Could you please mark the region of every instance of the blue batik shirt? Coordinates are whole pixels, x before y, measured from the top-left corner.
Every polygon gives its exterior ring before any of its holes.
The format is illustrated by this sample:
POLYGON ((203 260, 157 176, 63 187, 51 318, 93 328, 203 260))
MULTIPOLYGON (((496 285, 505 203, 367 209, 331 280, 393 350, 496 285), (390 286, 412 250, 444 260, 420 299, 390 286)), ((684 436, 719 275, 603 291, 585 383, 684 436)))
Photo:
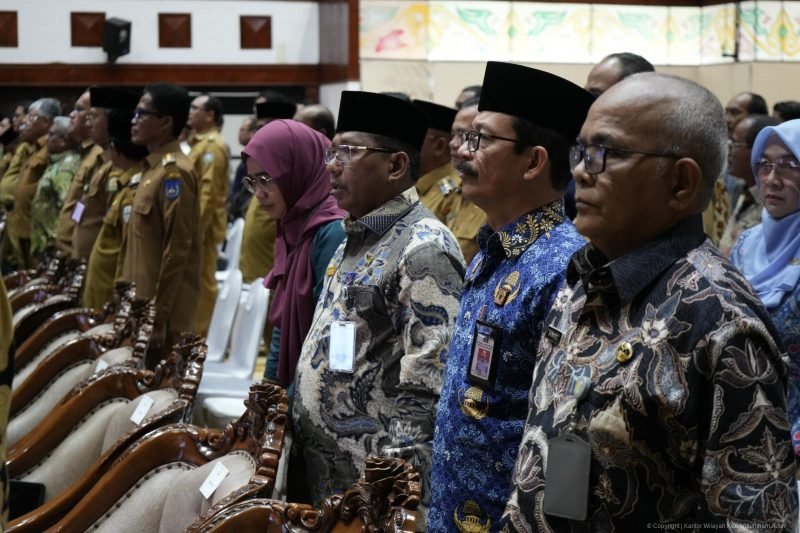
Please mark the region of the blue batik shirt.
POLYGON ((534 354, 542 333, 543 322, 564 279, 566 266, 572 254, 586 243, 564 214, 563 202, 559 200, 523 216, 495 232, 488 226, 483 226, 478 235, 480 250, 468 269, 455 329, 448 352, 435 429, 428 530, 439 532, 452 531, 489 531, 497 528, 511 490, 511 478, 528 410, 528 394, 531 384, 534 354), (498 359, 493 387, 468 380, 476 321, 481 316, 483 321, 497 327, 498 334, 494 351, 498 359))

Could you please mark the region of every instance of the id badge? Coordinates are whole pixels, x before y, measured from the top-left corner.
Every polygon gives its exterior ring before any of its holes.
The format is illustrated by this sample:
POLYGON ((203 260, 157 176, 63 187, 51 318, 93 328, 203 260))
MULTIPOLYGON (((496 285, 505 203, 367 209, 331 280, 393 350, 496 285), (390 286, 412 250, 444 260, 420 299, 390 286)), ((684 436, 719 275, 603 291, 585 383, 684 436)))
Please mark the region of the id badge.
POLYGON ((76 223, 80 223, 85 209, 85 205, 82 201, 78 201, 75 206, 75 207, 71 216, 72 221, 76 223))
POLYGON ((588 513, 588 503, 591 456, 591 445, 572 432, 568 432, 550 441, 548 449, 548 457, 543 508, 545 514, 578 521, 585 521, 588 513))
POLYGON ((330 328, 329 351, 329 368, 334 371, 351 373, 354 371, 356 328, 355 323, 346 321, 333 321, 330 328))
POLYGON ((500 339, 500 329, 495 326, 481 320, 477 320, 476 323, 473 340, 472 352, 468 369, 468 378, 470 382, 487 387, 492 388, 494 383, 497 369, 499 345, 500 339))

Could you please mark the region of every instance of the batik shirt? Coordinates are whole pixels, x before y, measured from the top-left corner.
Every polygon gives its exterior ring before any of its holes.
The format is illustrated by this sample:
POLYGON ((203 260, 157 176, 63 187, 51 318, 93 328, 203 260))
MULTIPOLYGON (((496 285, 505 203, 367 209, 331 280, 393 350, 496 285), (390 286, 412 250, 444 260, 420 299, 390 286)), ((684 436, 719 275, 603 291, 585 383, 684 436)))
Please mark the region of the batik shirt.
POLYGON ((39 181, 32 201, 31 214, 32 225, 31 244, 31 254, 36 257, 43 252, 50 243, 54 241, 59 214, 71 184, 80 164, 80 156, 72 150, 50 156, 50 164, 39 181))
POLYGON ((475 531, 496 530, 511 490, 511 477, 528 409, 527 398, 531 383, 535 350, 541 336, 544 321, 565 275, 565 269, 571 255, 585 243, 563 212, 563 202, 559 200, 536 210, 495 231, 485 224, 477 234, 480 251, 468 269, 453 338, 448 349, 444 381, 436 422, 431 485, 432 494, 428 523, 429 531, 444 532, 471 531, 470 524, 478 527, 475 531), (472 382, 468 377, 477 320, 482 314, 486 323, 495 325, 499 334, 494 346, 498 361, 493 386, 472 382))
MULTIPOLYGON (((778 306, 767 309, 773 323, 778 331, 789 359, 787 405, 792 438, 792 446, 795 454, 800 456, 800 286, 796 286, 791 290, 787 291, 782 301, 778 306)), ((752 242, 748 237, 753 229, 748 229, 743 233, 731 252, 730 259, 735 266, 742 266, 742 257, 746 254, 756 253, 756 251, 743 243, 752 242)))
POLYGON ((786 410, 786 365, 768 315, 745 279, 704 237, 699 216, 688 218, 645 246, 611 262, 590 244, 576 253, 568 267, 567 282, 556 298, 535 362, 529 412, 514 474, 514 490, 504 516, 506 529, 524 531, 638 532, 668 521, 683 530, 794 531, 797 521, 796 463, 791 451, 786 410), (588 442, 591 450, 587 522, 578 522, 544 513, 547 478, 564 478, 548 470, 549 445, 572 426, 572 433, 588 442))
POLYGON ((410 189, 360 219, 345 219, 346 238, 332 258, 317 307, 297 365, 293 409, 294 435, 293 454, 300 453, 307 471, 307 488, 315 501, 348 488, 363 472, 366 455, 398 456, 412 463, 423 478, 423 504, 429 496, 428 485, 435 410, 442 382, 441 354, 448 344, 458 308, 464 270, 463 259, 454 235, 419 202, 415 189, 410 189), (356 326, 354 373, 339 372, 329 369, 329 341, 331 321, 350 321, 356 326))

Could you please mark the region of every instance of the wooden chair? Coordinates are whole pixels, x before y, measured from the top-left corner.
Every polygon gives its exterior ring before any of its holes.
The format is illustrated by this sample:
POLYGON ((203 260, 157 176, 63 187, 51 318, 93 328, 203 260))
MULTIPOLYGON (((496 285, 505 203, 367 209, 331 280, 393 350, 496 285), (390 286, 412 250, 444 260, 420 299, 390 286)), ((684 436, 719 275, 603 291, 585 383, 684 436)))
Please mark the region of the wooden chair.
POLYGON ((374 533, 381 532, 412 533, 416 531, 416 510, 420 501, 420 477, 410 464, 401 459, 391 458, 367 457, 364 476, 342 495, 337 495, 326 498, 320 510, 304 504, 289 503, 263 498, 232 498, 229 504, 216 510, 215 514, 202 518, 187 529, 187 533, 238 533, 242 531, 263 531, 270 532, 297 531, 347 533, 374 533))
POLYGON ((121 364, 135 368, 142 367, 152 330, 155 313, 155 305, 149 301, 137 299, 122 308, 109 328, 93 335, 89 334, 92 330, 62 345, 38 361, 34 361, 25 369, 15 376, 7 432, 8 445, 12 445, 29 432, 80 382, 95 372, 109 366, 121 364))
MULTIPOLYGON (((271 493, 283 444, 283 436, 288 410, 288 399, 285 391, 276 385, 254 384, 251 388, 244 415, 221 431, 184 424, 175 424, 155 430, 129 447, 71 510, 52 527, 64 532, 92 530, 115 532, 182 531, 208 509, 215 509, 222 502, 271 493), (198 488, 220 461, 230 473, 207 501, 200 493, 198 488)), ((24 531, 12 523, 10 531, 24 531)))
POLYGON ((14 329, 15 344, 20 345, 46 320, 56 312, 79 306, 86 270, 86 260, 67 260, 62 274, 55 283, 48 279, 45 283, 28 285, 9 299, 13 311, 12 322, 14 329))
POLYGON ((117 284, 114 298, 105 304, 104 308, 99 311, 87 308, 74 308, 56 313, 48 319, 27 338, 17 345, 14 362, 15 374, 19 375, 27 366, 42 359, 60 345, 83 334, 93 334, 99 331, 110 331, 112 327, 111 323, 118 321, 125 321, 130 314, 131 306, 135 296, 135 288, 132 282, 122 282, 117 284), (106 328, 97 328, 104 324, 106 328))
POLYGON ((88 378, 74 389, 66 400, 58 406, 26 436, 8 450, 8 465, 9 478, 44 483, 47 489, 45 505, 9 524, 9 531, 42 531, 67 513, 96 483, 129 446, 151 431, 167 424, 190 420, 205 356, 205 346, 200 336, 186 334, 170 355, 152 371, 122 366, 110 367, 88 378), (153 403, 146 417, 137 424, 131 421, 131 415, 142 401, 141 396, 148 396, 153 403))

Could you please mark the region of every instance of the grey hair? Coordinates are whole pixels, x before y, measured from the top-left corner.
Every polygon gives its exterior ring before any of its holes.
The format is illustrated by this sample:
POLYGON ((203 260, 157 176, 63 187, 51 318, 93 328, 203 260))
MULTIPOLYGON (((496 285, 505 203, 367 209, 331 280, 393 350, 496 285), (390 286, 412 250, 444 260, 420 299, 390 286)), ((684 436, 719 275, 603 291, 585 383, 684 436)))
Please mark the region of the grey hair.
POLYGON ((65 136, 68 134, 69 125, 70 123, 70 118, 66 116, 58 116, 53 119, 53 125, 52 130, 56 135, 65 136))
POLYGON ((664 73, 650 72, 631 75, 628 80, 653 81, 659 88, 659 92, 668 100, 663 103, 669 107, 668 118, 654 133, 660 141, 659 145, 664 150, 674 154, 693 159, 699 167, 705 182, 705 193, 703 207, 707 206, 713 195, 715 185, 725 172, 727 167, 728 135, 724 109, 719 99, 705 87, 684 78, 664 73))
POLYGON ((60 115, 61 115, 61 106, 58 100, 51 98, 42 98, 33 102, 30 106, 28 111, 38 111, 39 114, 51 120, 60 115))

